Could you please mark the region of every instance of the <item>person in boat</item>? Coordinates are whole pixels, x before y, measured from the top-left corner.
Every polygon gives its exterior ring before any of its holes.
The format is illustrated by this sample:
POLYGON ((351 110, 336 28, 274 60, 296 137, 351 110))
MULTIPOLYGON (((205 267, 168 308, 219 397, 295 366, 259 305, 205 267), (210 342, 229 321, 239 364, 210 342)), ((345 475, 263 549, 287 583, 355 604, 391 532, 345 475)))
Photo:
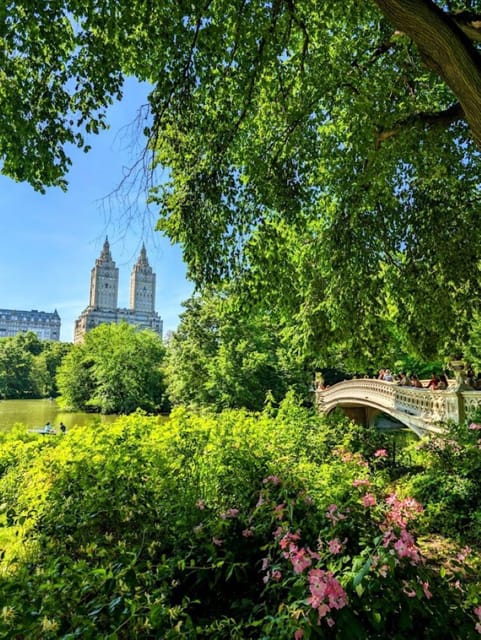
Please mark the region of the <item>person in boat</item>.
POLYGON ((51 432, 52 431, 52 427, 50 423, 51 422, 47 422, 44 427, 44 431, 47 433, 51 432))

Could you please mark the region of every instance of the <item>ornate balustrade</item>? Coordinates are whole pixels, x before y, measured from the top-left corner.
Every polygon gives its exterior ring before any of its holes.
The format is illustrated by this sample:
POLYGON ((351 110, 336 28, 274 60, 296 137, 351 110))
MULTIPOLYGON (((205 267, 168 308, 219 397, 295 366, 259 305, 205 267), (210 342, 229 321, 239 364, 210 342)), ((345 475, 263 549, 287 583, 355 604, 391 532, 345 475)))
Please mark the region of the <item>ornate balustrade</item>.
POLYGON ((443 429, 442 424, 450 420, 458 422, 471 412, 481 407, 481 392, 451 387, 443 391, 434 391, 430 389, 399 386, 393 383, 372 379, 357 379, 342 382, 323 390, 316 390, 316 402, 319 410, 324 413, 328 413, 337 407, 364 407, 370 410, 371 420, 379 413, 386 413, 421 435, 427 432, 439 432, 443 429))

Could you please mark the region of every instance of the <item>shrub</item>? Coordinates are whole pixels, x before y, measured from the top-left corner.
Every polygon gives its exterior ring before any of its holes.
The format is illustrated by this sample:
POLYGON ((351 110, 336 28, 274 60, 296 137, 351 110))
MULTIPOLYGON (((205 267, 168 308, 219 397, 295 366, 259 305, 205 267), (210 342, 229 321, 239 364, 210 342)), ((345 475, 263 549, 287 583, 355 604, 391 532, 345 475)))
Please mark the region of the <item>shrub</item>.
POLYGON ((326 421, 300 408, 289 398, 276 413, 270 406, 260 415, 230 410, 219 415, 193 414, 179 408, 165 424, 139 413, 118 420, 114 425, 74 429, 46 444, 18 446, 15 465, 6 464, 0 483, 0 502, 5 503, 16 528, 0 565, 0 601, 6 603, 0 616, 0 635, 7 638, 120 639, 179 638, 398 638, 475 638, 477 593, 456 583, 458 572, 468 570, 461 560, 453 560, 448 571, 441 571, 425 559, 416 540, 416 521, 422 514, 420 505, 413 499, 394 494, 383 466, 384 450, 372 451, 371 435, 345 421, 333 428, 326 421))

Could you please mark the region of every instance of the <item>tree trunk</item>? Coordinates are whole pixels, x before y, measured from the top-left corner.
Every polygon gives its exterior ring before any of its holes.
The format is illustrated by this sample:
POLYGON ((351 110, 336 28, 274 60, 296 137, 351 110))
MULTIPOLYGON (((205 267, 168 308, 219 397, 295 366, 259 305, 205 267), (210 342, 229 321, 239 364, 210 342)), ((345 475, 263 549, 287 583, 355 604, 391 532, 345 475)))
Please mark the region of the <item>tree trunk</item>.
POLYGON ((472 43, 450 16, 444 12, 430 0, 374 0, 383 13, 394 26, 413 40, 427 64, 444 80, 458 99, 477 145, 481 149, 481 56, 472 43))

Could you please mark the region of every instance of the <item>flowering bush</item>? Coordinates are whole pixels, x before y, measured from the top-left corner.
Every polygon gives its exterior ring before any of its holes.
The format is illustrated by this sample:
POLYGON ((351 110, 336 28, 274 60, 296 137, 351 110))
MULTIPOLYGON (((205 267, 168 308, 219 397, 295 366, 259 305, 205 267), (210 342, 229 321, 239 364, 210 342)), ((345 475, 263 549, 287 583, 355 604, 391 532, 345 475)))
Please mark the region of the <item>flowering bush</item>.
POLYGON ((405 493, 394 492, 385 471, 378 467, 380 444, 376 438, 345 421, 334 426, 287 401, 275 415, 270 407, 260 415, 231 410, 220 415, 195 415, 180 409, 166 423, 138 414, 92 430, 78 428, 46 444, 34 435, 23 435, 22 444, 7 446, 8 454, 1 454, 0 504, 9 517, 0 521, 0 540, 6 540, 0 570, 0 636, 8 638, 122 639, 187 638, 237 639, 362 638, 476 638, 481 624, 479 586, 468 570, 478 552, 466 549, 441 569, 426 556, 415 529, 425 516, 420 504, 405 493))

